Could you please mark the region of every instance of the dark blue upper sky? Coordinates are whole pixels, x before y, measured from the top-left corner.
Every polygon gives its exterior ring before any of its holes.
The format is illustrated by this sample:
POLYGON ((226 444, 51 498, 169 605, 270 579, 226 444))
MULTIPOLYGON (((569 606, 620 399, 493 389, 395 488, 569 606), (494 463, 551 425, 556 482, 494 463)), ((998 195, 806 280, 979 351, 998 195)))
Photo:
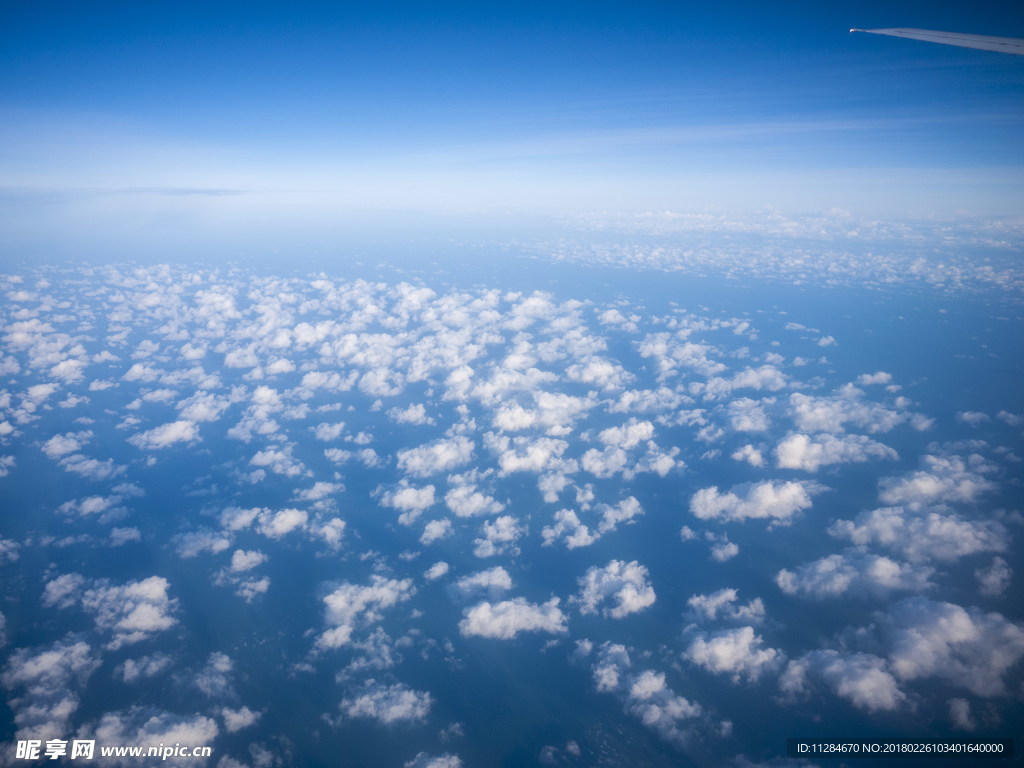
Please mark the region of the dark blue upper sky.
POLYGON ((965 209, 980 213, 1011 213, 1021 200, 1024 58, 847 32, 850 27, 909 26, 1024 37, 1024 10, 1004 3, 658 3, 648 2, 472 3, 100 3, 9 2, 0 13, 0 101, 9 187, 39 190, 231 189, 273 197, 304 195, 339 206, 466 208, 479 204, 543 208, 622 208, 774 205, 799 209, 883 205, 917 199, 919 211, 965 209))

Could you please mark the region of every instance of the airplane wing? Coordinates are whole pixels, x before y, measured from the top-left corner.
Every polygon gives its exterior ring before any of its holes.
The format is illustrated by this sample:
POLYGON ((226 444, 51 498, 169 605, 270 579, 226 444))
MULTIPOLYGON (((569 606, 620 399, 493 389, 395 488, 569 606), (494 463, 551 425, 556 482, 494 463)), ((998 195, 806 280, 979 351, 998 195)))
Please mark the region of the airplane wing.
POLYGON ((907 38, 937 43, 1013 54, 1024 55, 1024 39, 958 33, 909 28, 883 28, 881 29, 851 29, 850 32, 862 32, 907 38))

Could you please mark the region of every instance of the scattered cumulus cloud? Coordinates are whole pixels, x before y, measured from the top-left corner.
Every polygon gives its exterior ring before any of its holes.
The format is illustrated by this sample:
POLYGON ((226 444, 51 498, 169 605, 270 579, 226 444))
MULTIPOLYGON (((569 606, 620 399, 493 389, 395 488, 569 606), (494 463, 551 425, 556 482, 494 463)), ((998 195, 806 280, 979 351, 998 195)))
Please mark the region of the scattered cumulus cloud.
POLYGON ((755 598, 745 604, 740 604, 737 589, 725 588, 709 594, 699 594, 691 596, 686 603, 690 608, 689 619, 699 622, 727 621, 737 623, 761 623, 765 617, 765 608, 763 602, 760 598, 755 598))
POLYGON ((531 603, 520 597, 496 603, 483 601, 464 611, 464 617, 459 623, 459 633, 466 637, 480 637, 506 640, 511 639, 523 632, 543 632, 553 634, 562 634, 567 632, 567 619, 558 606, 561 601, 556 597, 542 604, 531 603))
POLYGON ((10 693, 9 703, 13 712, 17 738, 66 738, 72 718, 78 710, 81 692, 90 676, 101 665, 100 657, 88 643, 69 637, 49 645, 33 648, 19 648, 12 652, 0 678, 3 685, 10 693))
POLYGON ((983 494, 991 491, 996 486, 989 476, 995 471, 995 467, 983 457, 972 453, 969 457, 929 455, 922 457, 923 469, 901 476, 885 478, 879 482, 879 500, 885 505, 903 505, 915 510, 933 504, 947 504, 953 502, 972 502, 983 494))
POLYGON ((699 703, 690 700, 676 693, 668 684, 665 674, 649 669, 636 671, 626 646, 605 641, 598 649, 592 667, 592 673, 596 689, 600 692, 616 694, 624 703, 625 711, 638 719, 662 738, 680 747, 685 747, 693 739, 693 730, 699 723, 703 710, 699 703))
POLYGON ((599 612, 606 617, 620 619, 630 614, 644 610, 655 602, 655 593, 649 582, 649 571, 635 560, 628 563, 618 560, 612 560, 602 568, 596 566, 591 568, 579 579, 580 591, 573 599, 581 614, 594 614, 599 612))
POLYGON ((453 590, 461 599, 470 599, 482 596, 494 599, 512 587, 512 579, 506 569, 500 566, 470 574, 461 578, 454 583, 453 590))
POLYGON ((1005 526, 996 520, 967 520, 956 514, 942 511, 915 511, 902 507, 885 507, 860 513, 854 520, 837 520, 827 531, 834 537, 848 540, 857 546, 877 546, 898 554, 913 563, 932 561, 950 562, 966 556, 989 552, 1001 553, 1007 551, 1010 535, 1005 526))
POLYGON ((774 452, 777 467, 815 472, 822 466, 849 463, 858 463, 876 459, 896 460, 898 456, 894 450, 883 444, 872 440, 862 435, 845 435, 838 437, 829 434, 809 435, 796 433, 789 436, 778 444, 774 452))
POLYGON ((726 674, 735 682, 745 679, 754 683, 764 674, 775 670, 784 662, 784 655, 776 649, 763 647, 763 640, 749 625, 737 628, 710 633, 700 633, 690 643, 683 655, 688 660, 714 674, 726 674))
POLYGON ((743 521, 749 519, 768 519, 772 525, 789 525, 797 513, 812 506, 811 495, 819 490, 817 485, 794 481, 779 482, 766 481, 735 489, 722 494, 717 487, 704 488, 693 495, 690 502, 690 512, 699 519, 726 522, 743 521))
POLYGON ((834 598, 848 594, 864 596, 875 596, 892 591, 922 591, 931 588, 932 584, 929 580, 934 570, 930 567, 898 562, 886 557, 852 549, 839 554, 833 554, 800 566, 794 572, 783 568, 776 576, 776 584, 786 594, 818 599, 834 598))
POLYGON ((375 574, 368 585, 343 584, 322 599, 325 605, 325 619, 328 627, 315 642, 319 648, 332 649, 349 644, 356 629, 376 623, 381 619, 383 610, 410 599, 415 592, 411 579, 388 579, 375 574))
POLYGON ((372 719, 384 725, 390 725, 396 723, 410 723, 424 720, 429 713, 434 699, 428 692, 415 690, 401 683, 386 685, 373 680, 368 680, 360 692, 355 695, 343 698, 340 705, 343 714, 354 719, 361 718, 372 719))
POLYGON ((473 442, 464 436, 456 436, 452 438, 440 440, 414 448, 397 451, 398 468, 412 477, 422 478, 451 470, 468 462, 473 454, 473 442))

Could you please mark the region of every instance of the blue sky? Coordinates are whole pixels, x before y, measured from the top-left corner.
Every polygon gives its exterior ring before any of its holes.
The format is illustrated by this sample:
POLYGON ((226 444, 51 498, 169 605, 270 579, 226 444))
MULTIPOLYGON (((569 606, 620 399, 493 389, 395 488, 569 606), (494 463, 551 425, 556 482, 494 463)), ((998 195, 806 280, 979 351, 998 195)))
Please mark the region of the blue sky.
MULTIPOLYGON (((1024 63, 1017 57, 848 33, 849 27, 909 26, 1024 37, 1024 12, 1000 3, 650 3, 304 3, 107 3, 86 5, 18 2, 4 4, 0 50, 4 185, 23 232, 53 224, 111 226, 121 217, 167 217, 229 230, 255 218, 321 224, 335 214, 367 209, 451 211, 751 208, 767 205, 795 211, 842 207, 866 212, 1008 214, 1020 210, 1024 63)), ((8 213, 3 228, 18 234, 8 213)))

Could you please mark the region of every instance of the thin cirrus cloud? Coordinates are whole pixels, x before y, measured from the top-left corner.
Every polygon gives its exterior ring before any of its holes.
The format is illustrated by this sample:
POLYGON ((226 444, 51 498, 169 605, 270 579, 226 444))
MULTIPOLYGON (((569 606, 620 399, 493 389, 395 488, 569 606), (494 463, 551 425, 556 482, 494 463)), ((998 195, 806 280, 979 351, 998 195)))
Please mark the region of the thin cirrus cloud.
MULTIPOLYGON (((952 195, 984 195, 991 204, 1021 197, 1019 176, 1012 167, 922 167, 893 157, 876 169, 850 164, 851 146, 876 143, 880 134, 904 131, 927 133, 935 117, 741 121, 715 124, 576 130, 534 128, 524 139, 493 135, 476 142, 398 136, 385 146, 364 146, 366 137, 340 142, 300 142, 270 139, 246 143, 208 137, 167 136, 161 128, 113 120, 83 121, 71 114, 56 122, 79 126, 77 132, 47 124, 51 118, 19 116, 28 124, 8 137, 10 164, 6 195, 33 207, 30 216, 75 221, 84 214, 95 217, 89 231, 148 225, 160 227, 168 214, 189 228, 226 232, 245 219, 263 228, 307 223, 331 231, 331 216, 347 210, 417 208, 425 211, 477 210, 509 205, 525 210, 629 209, 719 205, 749 207, 764 204, 821 208, 825 188, 827 204, 873 210, 872 193, 903 209, 908 188, 919 196, 914 205, 938 204, 952 195), (135 222, 117 221, 128 213, 143 217, 135 222), (985 192, 982 185, 997 185, 1000 195, 985 192), (877 189, 882 177, 894 192, 877 189), (794 155, 791 161, 779 162, 778 153, 794 155)), ((20 223, 12 219, 0 223, 18 232, 20 223)))

